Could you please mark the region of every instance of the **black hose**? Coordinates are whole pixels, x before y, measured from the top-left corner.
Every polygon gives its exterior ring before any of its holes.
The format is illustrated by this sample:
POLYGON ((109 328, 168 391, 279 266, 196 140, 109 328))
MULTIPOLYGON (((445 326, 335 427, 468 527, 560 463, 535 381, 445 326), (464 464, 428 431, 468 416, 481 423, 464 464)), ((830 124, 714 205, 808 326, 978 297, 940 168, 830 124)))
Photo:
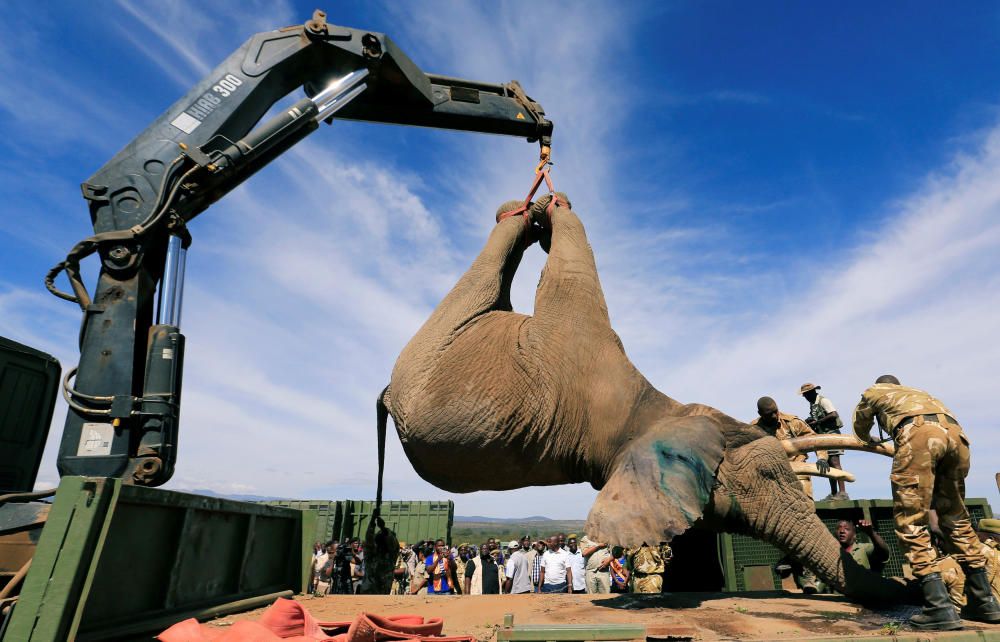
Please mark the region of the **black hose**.
POLYGON ((56 494, 57 489, 47 489, 47 490, 20 492, 11 493, 0 495, 0 505, 7 503, 24 503, 50 497, 56 494))
POLYGON ((49 270, 44 281, 48 291, 59 298, 76 303, 85 311, 90 303, 86 288, 79 275, 79 262, 97 251, 102 243, 113 241, 128 241, 143 235, 159 222, 168 210, 179 189, 199 167, 192 167, 174 183, 168 194, 164 197, 167 182, 174 177, 176 167, 185 158, 182 154, 172 161, 161 182, 153 212, 145 221, 128 229, 100 233, 84 239, 76 244, 67 255, 66 259, 49 270), (75 294, 72 295, 61 291, 55 286, 55 279, 62 271, 66 272, 75 294))

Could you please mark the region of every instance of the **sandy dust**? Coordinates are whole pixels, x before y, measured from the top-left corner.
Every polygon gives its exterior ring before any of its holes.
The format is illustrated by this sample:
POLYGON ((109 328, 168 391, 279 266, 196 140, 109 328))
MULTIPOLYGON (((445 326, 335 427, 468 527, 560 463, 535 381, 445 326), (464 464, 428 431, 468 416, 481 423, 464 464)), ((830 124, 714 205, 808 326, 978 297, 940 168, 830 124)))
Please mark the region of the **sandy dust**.
MULTIPOLYGON (((909 632, 908 626, 894 627, 916 611, 916 607, 900 607, 885 611, 866 610, 837 596, 810 596, 778 591, 765 593, 724 594, 714 593, 685 593, 654 595, 532 595, 505 596, 357 596, 297 597, 321 621, 350 621, 360 610, 385 615, 409 613, 444 618, 446 635, 470 634, 484 642, 495 640, 495 631, 502 626, 504 614, 513 613, 515 624, 561 624, 642 623, 646 625, 648 637, 663 640, 773 640, 847 636, 867 637, 909 632)), ((977 629, 1000 635, 1000 626, 966 622, 966 631, 977 629)), ((224 626, 228 622, 260 616, 259 610, 227 617, 214 623, 224 626)))

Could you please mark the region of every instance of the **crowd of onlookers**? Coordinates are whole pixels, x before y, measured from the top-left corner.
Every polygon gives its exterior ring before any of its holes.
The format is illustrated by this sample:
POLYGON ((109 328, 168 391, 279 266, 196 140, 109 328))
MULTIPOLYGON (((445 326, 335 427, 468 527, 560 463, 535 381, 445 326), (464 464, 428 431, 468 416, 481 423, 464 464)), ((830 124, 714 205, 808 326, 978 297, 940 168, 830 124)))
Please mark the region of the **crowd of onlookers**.
MULTIPOLYGON (((312 590, 316 594, 388 593, 393 594, 462 595, 548 593, 661 593, 673 556, 668 543, 627 549, 571 534, 560 533, 541 540, 527 536, 504 543, 491 537, 478 545, 463 543, 450 548, 443 539, 427 540, 410 545, 399 542, 394 564, 390 558, 378 563, 374 540, 367 545, 358 538, 314 546, 312 590), (374 576, 379 573, 386 575, 379 582, 374 576)), ((890 549, 868 520, 840 520, 832 531, 844 553, 866 569, 880 572, 890 556, 890 549)), ((993 592, 1000 596, 1000 520, 980 519, 977 531, 988 567, 993 592)), ((784 558, 774 569, 780 577, 792 576, 797 587, 805 593, 831 592, 817 577, 790 558, 784 558)), ((961 604, 965 579, 953 557, 941 553, 942 575, 954 603, 961 604)), ((936 513, 931 513, 931 529, 935 542, 941 541, 936 513)))
MULTIPOLYGON (((535 539, 527 535, 518 540, 504 542, 491 538, 477 545, 464 543, 450 548, 443 539, 421 541, 411 545, 400 541, 398 555, 392 569, 391 594, 468 595, 487 594, 660 592, 667 563, 672 552, 666 543, 627 550, 573 534, 560 533, 544 539, 535 539)), ((388 584, 365 578, 372 565, 365 563, 365 545, 357 539, 342 542, 316 543, 313 564, 313 590, 315 594, 383 592, 372 588, 388 584)))

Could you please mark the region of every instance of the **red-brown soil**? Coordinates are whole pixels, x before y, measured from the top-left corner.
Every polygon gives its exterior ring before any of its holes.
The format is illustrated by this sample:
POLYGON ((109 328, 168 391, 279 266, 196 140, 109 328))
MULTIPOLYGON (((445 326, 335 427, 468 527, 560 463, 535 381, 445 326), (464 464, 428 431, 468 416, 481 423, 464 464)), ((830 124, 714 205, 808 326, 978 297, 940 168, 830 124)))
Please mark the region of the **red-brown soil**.
MULTIPOLYGON (((654 595, 539 595, 497 596, 329 596, 321 598, 300 595, 297 599, 320 621, 346 621, 362 611, 385 615, 408 613, 444 618, 446 635, 470 634, 483 642, 493 641, 506 613, 513 613, 515 624, 644 623, 647 628, 647 635, 662 640, 785 640, 842 636, 868 637, 893 634, 896 629, 894 623, 904 622, 917 607, 904 607, 881 611, 865 609, 836 596, 806 596, 792 592, 734 594, 686 593, 654 595)), ((253 611, 216 620, 214 624, 223 626, 236 620, 257 617, 262 610, 253 611)), ((1000 627, 967 622, 966 630, 981 629, 1000 636, 1000 627)), ((911 633, 905 625, 897 629, 901 637, 911 633)))

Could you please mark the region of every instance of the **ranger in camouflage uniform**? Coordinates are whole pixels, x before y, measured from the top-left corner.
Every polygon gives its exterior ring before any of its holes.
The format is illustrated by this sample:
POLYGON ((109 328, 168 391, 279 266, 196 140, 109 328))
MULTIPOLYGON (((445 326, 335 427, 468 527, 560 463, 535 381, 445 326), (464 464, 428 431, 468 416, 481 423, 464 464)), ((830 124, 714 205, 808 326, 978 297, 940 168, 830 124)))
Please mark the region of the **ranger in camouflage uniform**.
POLYGON ((982 543, 980 549, 986 561, 986 567, 987 575, 994 597, 1000 596, 1000 520, 994 519, 981 519, 978 525, 978 535, 982 543))
MULTIPOLYGON (((1000 599, 1000 543, 997 538, 1000 537, 1000 520, 994 519, 981 519, 978 525, 977 534, 981 542, 980 550, 986 560, 986 574, 994 598, 1000 599)), ((948 589, 951 600, 956 607, 964 607, 967 603, 964 590, 965 576, 960 565, 952 555, 939 558, 942 578, 948 589)))
POLYGON ((467 543, 462 543, 457 548, 457 555, 455 559, 455 575, 458 580, 455 590, 455 594, 463 594, 465 571, 467 563, 470 557, 469 546, 467 543))
MULTIPOLYGON (((793 415, 780 412, 775 401, 769 397, 761 397, 757 402, 758 417, 751 421, 751 425, 757 426, 781 440, 816 434, 803 420, 793 415)), ((799 475, 798 478, 806 495, 812 500, 812 484, 810 475, 799 475)), ((809 456, 804 453, 789 456, 789 462, 806 462, 809 456)), ((821 459, 825 459, 825 455, 821 451, 816 454, 821 459)))
POLYGON ((986 572, 986 563, 964 502, 965 480, 969 470, 969 442, 953 415, 940 401, 923 391, 901 385, 895 376, 884 375, 865 391, 854 412, 854 432, 862 442, 872 442, 870 432, 874 419, 894 440, 896 449, 890 477, 894 504, 895 531, 913 573, 921 582, 925 604, 922 612, 909 620, 915 628, 931 630, 952 630, 963 626, 949 598, 929 532, 929 511, 932 506, 937 510, 940 527, 945 537, 942 543, 961 565, 966 575, 965 591, 969 602, 962 612, 965 618, 988 622, 1000 622, 1000 605, 992 594, 986 572))
MULTIPOLYGON (((780 412, 776 403, 771 397, 761 397, 757 402, 758 417, 750 423, 781 440, 816 434, 803 420, 794 415, 780 412)), ((797 586, 806 593, 813 594, 819 590, 818 581, 814 573, 809 569, 800 567, 798 563, 787 556, 777 563, 776 570, 782 577, 786 577, 791 573, 797 586)), ((812 483, 810 475, 797 475, 805 495, 812 501, 813 495, 812 483)), ((807 454, 789 455, 789 462, 805 462, 808 458, 807 454)), ((822 450, 816 453, 819 460, 818 465, 826 462, 826 455, 822 450)))
POLYGON ((406 542, 399 542, 400 549, 393 572, 393 580, 390 591, 390 595, 406 595, 409 591, 409 581, 410 571, 409 558, 415 554, 407 546, 406 542))
POLYGON ((649 546, 645 543, 639 547, 628 550, 628 558, 630 562, 633 593, 662 593, 663 579, 667 561, 672 557, 672 552, 667 542, 661 542, 658 547, 649 546))

